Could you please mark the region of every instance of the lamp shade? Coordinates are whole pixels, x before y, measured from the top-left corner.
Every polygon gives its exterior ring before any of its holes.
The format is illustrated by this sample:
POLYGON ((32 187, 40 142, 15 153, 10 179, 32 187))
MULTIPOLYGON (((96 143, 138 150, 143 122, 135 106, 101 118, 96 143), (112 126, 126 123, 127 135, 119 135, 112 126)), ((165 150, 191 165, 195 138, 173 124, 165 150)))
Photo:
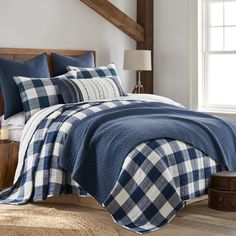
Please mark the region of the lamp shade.
POLYGON ((147 50, 125 50, 124 55, 124 69, 129 70, 133 70, 148 71, 152 70, 151 51, 147 50))

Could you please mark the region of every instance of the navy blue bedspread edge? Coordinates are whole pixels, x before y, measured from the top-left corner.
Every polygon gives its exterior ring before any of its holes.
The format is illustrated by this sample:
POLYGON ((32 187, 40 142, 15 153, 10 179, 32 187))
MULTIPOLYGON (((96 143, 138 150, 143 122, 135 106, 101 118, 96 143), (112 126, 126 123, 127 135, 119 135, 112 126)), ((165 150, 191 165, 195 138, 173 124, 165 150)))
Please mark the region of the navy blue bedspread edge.
POLYGON ((71 130, 67 137, 60 160, 60 166, 64 169, 72 174, 72 178, 79 184, 101 204, 105 201, 117 181, 124 160, 130 151, 140 144, 149 140, 161 138, 168 138, 182 141, 191 144, 213 158, 216 162, 225 165, 230 171, 236 171, 236 123, 221 118, 198 112, 194 112, 184 108, 157 102, 149 102, 147 103, 137 103, 114 108, 96 113, 76 123, 71 130))

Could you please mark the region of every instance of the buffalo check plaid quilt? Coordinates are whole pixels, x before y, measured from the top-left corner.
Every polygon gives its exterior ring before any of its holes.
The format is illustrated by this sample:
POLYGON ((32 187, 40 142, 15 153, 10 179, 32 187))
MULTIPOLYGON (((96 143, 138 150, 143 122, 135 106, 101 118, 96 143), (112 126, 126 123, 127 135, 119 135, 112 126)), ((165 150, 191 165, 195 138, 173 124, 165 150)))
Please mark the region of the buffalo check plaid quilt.
MULTIPOLYGON (((110 213, 115 221, 123 227, 138 233, 143 233, 153 231, 158 229, 165 224, 169 222, 184 205, 184 201, 190 199, 200 196, 206 193, 209 185, 209 179, 212 173, 222 171, 224 167, 215 163, 212 159, 193 147, 177 140, 163 139, 151 140, 136 147, 126 158, 119 176, 113 189, 103 205, 110 213)), ((59 160, 67 134, 73 126, 74 123, 96 112, 118 106, 124 106, 128 104, 142 101, 133 101, 121 99, 120 100, 73 104, 59 105, 54 109, 49 108, 45 109, 31 118, 26 125, 24 136, 22 140, 20 151, 19 162, 17 169, 18 173, 15 178, 14 185, 0 193, 0 203, 15 204, 23 204, 33 201, 41 201, 50 196, 54 196, 62 194, 68 194, 88 196, 85 190, 80 187, 76 182, 72 180, 70 174, 62 170, 59 166, 59 160)))
POLYGON ((153 231, 158 229, 170 221, 184 206, 186 200, 192 199, 203 195, 207 193, 207 187, 209 186, 211 174, 217 172, 221 171, 225 168, 221 165, 217 165, 214 160, 207 156, 202 152, 187 144, 176 140, 164 139, 159 139, 146 142, 136 147, 127 157, 124 163, 118 179, 110 195, 106 200, 103 205, 110 213, 116 222, 122 226, 135 232, 142 233, 153 231))

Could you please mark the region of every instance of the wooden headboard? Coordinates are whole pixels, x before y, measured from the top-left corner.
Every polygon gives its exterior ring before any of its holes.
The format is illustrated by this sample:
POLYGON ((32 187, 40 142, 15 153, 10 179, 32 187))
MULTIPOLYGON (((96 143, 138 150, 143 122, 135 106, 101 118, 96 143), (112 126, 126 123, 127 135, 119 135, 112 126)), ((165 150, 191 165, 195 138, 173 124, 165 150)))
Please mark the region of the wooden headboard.
MULTIPOLYGON (((76 57, 81 56, 87 53, 92 51, 94 54, 95 61, 96 60, 96 56, 95 51, 91 50, 70 50, 50 49, 35 49, 15 48, 0 48, 0 57, 4 57, 13 60, 25 61, 37 56, 43 53, 47 53, 48 55, 48 63, 50 71, 51 77, 53 77, 53 66, 51 60, 51 53, 56 53, 67 56, 76 57)), ((4 109, 3 98, 1 94, 0 95, 0 115, 4 114, 4 109)))

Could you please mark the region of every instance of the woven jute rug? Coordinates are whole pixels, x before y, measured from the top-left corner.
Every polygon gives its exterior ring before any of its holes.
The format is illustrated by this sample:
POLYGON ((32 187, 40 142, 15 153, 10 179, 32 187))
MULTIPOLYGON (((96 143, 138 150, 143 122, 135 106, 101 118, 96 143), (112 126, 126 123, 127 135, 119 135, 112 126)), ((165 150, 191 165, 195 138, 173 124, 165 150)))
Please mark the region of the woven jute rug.
POLYGON ((116 230, 102 222, 92 217, 79 216, 79 214, 63 210, 53 209, 26 209, 16 208, 12 209, 6 208, 1 207, 0 212, 0 235, 5 235, 7 236, 12 235, 32 236, 36 235, 45 236, 51 236, 49 235, 58 236, 64 235, 73 236, 119 236, 116 230))

